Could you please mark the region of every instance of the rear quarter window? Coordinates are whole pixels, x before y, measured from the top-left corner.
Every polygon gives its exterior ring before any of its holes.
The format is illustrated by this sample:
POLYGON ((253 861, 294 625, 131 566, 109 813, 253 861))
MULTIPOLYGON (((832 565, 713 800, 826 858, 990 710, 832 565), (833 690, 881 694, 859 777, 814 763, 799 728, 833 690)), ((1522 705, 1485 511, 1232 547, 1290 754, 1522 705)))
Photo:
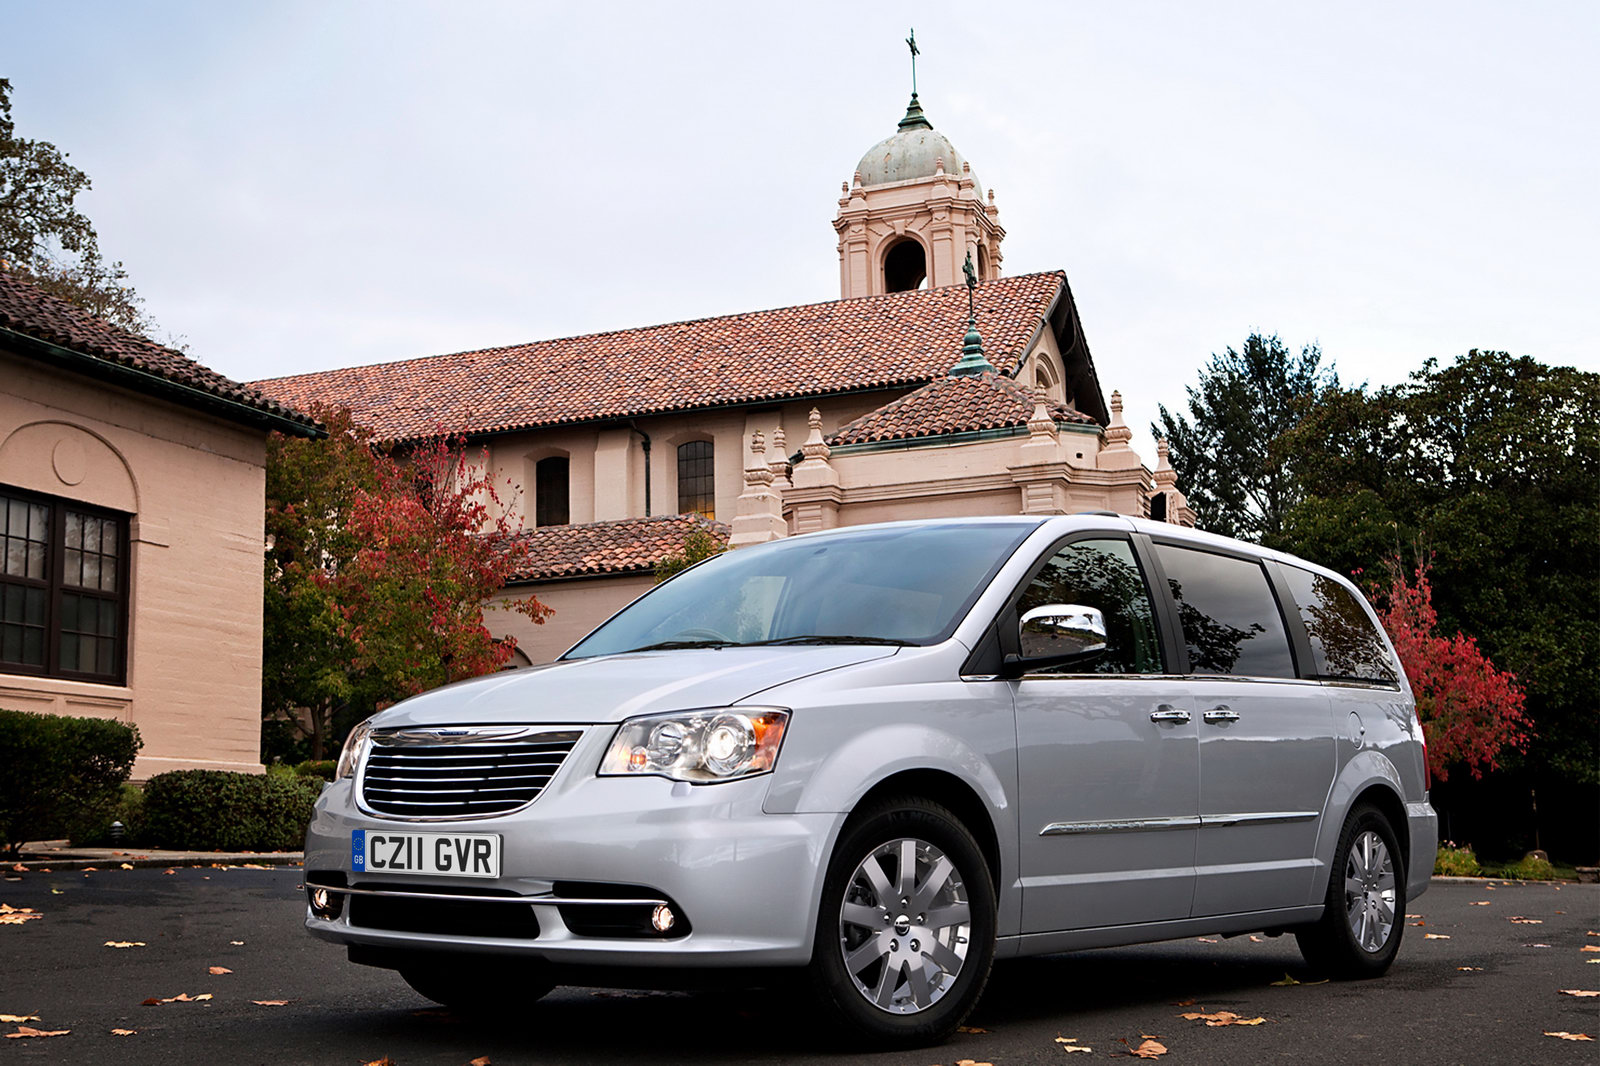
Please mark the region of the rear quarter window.
POLYGON ((1336 579, 1284 564, 1281 569, 1299 610, 1312 650, 1316 674, 1321 678, 1391 684, 1396 683, 1398 675, 1383 638, 1355 594, 1336 579))
POLYGON ((1155 549, 1175 603, 1188 653, 1191 674, 1230 675, 1270 678, 1295 678, 1296 674, 1284 622, 1264 569, 1257 561, 1158 543, 1155 549))

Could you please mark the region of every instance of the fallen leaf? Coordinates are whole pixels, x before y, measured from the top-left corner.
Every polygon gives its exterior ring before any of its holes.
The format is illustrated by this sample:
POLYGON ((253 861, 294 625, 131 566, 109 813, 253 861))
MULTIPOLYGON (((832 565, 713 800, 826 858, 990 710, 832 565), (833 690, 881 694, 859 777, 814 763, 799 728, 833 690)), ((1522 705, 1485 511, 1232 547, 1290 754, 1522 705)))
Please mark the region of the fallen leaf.
POLYGON ((1403 916, 1407 919, 1422 919, 1426 916, 1419 914, 1412 914, 1408 913, 1403 916))
POLYGON ((1265 942, 1263 938, 1252 934, 1248 937, 1250 941, 1256 943, 1261 943, 1265 942))
POLYGON ((1078 1045, 1075 1038, 1070 1038, 1058 1037, 1054 1039, 1061 1047, 1062 1051, 1068 1053, 1092 1053, 1092 1048, 1088 1046, 1078 1045))
POLYGON ((1561 989, 1559 994, 1582 998, 1600 997, 1600 991, 1569 989, 1561 989))
POLYGON ((82 868, 82 872, 86 874, 94 872, 99 872, 98 868, 92 867, 88 867, 82 868))
POLYGON ((1600 945, 1583 945, 1580 950, 1584 952, 1600 952, 1600 945))
POLYGON ((397 1066, 392 1060, 386 1056, 377 1060, 372 1060, 361 1065, 363 1066, 397 1066))
POLYGON ((286 1006, 290 1002, 287 1000, 252 1000, 251 1002, 257 1005, 268 1006, 286 1006))
POLYGON ((1181 1007, 1194 1005, 1195 1001, 1193 998, 1175 1002, 1171 1005, 1181 1007))
POLYGON ((153 1006, 177 1002, 196 1002, 210 1000, 214 998, 212 993, 204 993, 192 996, 186 993, 180 993, 174 997, 162 998, 149 998, 143 1001, 140 1005, 153 1006))
POLYGON ((242 946, 246 943, 241 940, 233 940, 228 943, 234 946, 242 946))
POLYGON ((959 1026, 956 1031, 959 1033, 976 1034, 985 1034, 989 1032, 986 1028, 970 1026, 959 1026))
POLYGON ((129 1029, 116 1028, 109 1031, 111 1034, 121 1036, 136 1035, 137 1030, 129 1029))
POLYGON ((8 924, 19 925, 28 921, 42 918, 41 914, 34 912, 29 908, 12 908, 0 903, 0 924, 8 924))
POLYGON ((120 868, 124 870, 131 870, 135 868, 132 864, 128 863, 120 863, 120 868))
POLYGON ((1600 932, 1589 930, 1591 931, 1586 931, 1585 935, 1592 937, 1600 937, 1600 932))
POLYGON ((103 945, 109 947, 123 949, 137 947, 147 946, 145 942, 123 941, 108 941, 103 945))
POLYGON ((1224 1011, 1213 1013, 1191 1012, 1180 1015, 1186 1020, 1203 1020, 1208 1027, 1221 1027, 1235 1025, 1253 1026, 1265 1023, 1264 1017, 1256 1017, 1252 1019, 1246 1019, 1233 1012, 1224 1011))
POLYGON ((39 1016, 35 1015, 24 1015, 0 1014, 0 1023, 20 1023, 40 1020, 39 1016))
POLYGON ((1287 987, 1297 985, 1302 983, 1290 975, 1286 974, 1284 978, 1279 981, 1271 982, 1271 985, 1277 987, 1287 987))
POLYGON ((1418 921, 1412 922, 1409 924, 1413 927, 1421 927, 1426 925, 1425 921, 1420 920, 1418 921))
POLYGON ((6 1038, 53 1037, 69 1034, 70 1030, 47 1031, 34 1028, 24 1025, 20 1025, 17 1032, 5 1034, 6 1038))
POLYGON ((231 969, 220 966, 210 966, 207 971, 213 975, 224 975, 234 973, 231 969))
POLYGON ((1468 905, 1477 906, 1486 906, 1490 905, 1491 901, 1483 900, 1485 901, 1470 901, 1468 905))
POLYGON ((1534 948, 1550 948, 1552 945, 1545 943, 1527 943, 1522 946, 1534 948))
POLYGON ((487 1056, 481 1056, 469 1061, 468 1066, 491 1066, 491 1059, 487 1056))
POLYGON ((164 875, 171 875, 175 874, 175 869, 171 868, 166 869, 163 872, 164 875))
POLYGON ((1513 916, 1508 918, 1508 921, 1517 924, 1543 924, 1542 920, 1523 917, 1524 916, 1513 916))
POLYGON ((1199 937, 1201 938, 1197 938, 1198 942, 1212 944, 1219 943, 1218 939, 1199 937))
POLYGON ((50 893, 54 895, 59 895, 64 894, 63 890, 51 886, 50 893))
POLYGON ((984 1062, 980 1062, 970 1059, 957 1060, 957 1066, 993 1066, 993 1063, 984 1062))
POLYGON ((17 861, 12 868, 13 871, 20 872, 27 872, 27 867, 22 863, 17 861))
POLYGON ((1464 966, 1459 966, 1456 970, 1467 972, 1481 972, 1482 968, 1478 967, 1464 966))
POLYGON ((1145 1038, 1141 1044, 1136 1047, 1130 1046, 1128 1054, 1134 1057, 1146 1059, 1154 1059, 1165 1055, 1168 1050, 1166 1046, 1155 1039, 1145 1038))
POLYGON ((1449 935, 1430 933, 1424 934, 1425 939, 1434 940, 1443 940, 1450 939, 1449 935))
POLYGON ((1592 1041, 1594 1038, 1586 1034, 1578 1033, 1572 1033, 1564 1031, 1545 1031, 1544 1035, 1571 1041, 1592 1041))

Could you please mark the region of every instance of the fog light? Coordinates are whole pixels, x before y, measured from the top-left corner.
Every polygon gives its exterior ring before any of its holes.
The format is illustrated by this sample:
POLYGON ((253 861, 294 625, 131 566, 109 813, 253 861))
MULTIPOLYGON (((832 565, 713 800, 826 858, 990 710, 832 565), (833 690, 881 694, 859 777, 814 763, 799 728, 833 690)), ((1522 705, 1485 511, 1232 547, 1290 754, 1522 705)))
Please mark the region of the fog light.
POLYGON ((651 926, 659 933, 667 933, 672 929, 676 921, 675 914, 669 906, 662 904, 655 907, 651 916, 651 926))
POLYGON ((317 917, 330 920, 337 917, 342 900, 338 899, 324 887, 316 886, 310 886, 309 900, 312 911, 317 917))

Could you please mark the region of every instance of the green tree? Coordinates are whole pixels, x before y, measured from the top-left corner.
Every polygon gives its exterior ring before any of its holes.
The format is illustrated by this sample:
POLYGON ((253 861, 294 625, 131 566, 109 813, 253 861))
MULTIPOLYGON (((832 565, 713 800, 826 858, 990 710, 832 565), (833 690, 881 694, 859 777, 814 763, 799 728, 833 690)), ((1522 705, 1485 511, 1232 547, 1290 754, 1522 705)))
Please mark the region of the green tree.
POLYGON ((1322 367, 1322 353, 1316 345, 1303 346, 1296 357, 1277 336, 1251 333, 1240 350, 1229 348, 1223 355, 1213 355, 1201 372, 1198 385, 1186 388, 1188 416, 1160 407, 1160 420, 1151 424, 1152 434, 1168 441, 1171 463, 1203 529, 1254 541, 1278 533, 1285 514, 1299 498, 1297 482, 1272 451, 1273 441, 1293 427, 1308 404, 1339 385, 1335 371, 1322 367))
POLYGON ((17 138, 11 111, 10 82, 0 78, 0 258, 12 269, 26 274, 47 291, 75 303, 119 327, 148 336, 157 326, 144 311, 142 299, 127 282, 127 273, 121 262, 106 262, 100 252, 93 223, 74 205, 78 195, 92 187, 87 173, 68 163, 68 155, 50 142, 17 138))
POLYGON ((663 558, 654 567, 655 580, 658 585, 693 565, 726 550, 726 544, 717 540, 708 529, 697 527, 686 534, 680 552, 663 558))
MULTIPOLYGON (((1532 736, 1526 755, 1505 760, 1524 785, 1515 809, 1531 811, 1531 789, 1557 785, 1582 798, 1600 781, 1600 550, 1600 375, 1543 364, 1529 357, 1473 350, 1446 366, 1431 359, 1403 385, 1375 390, 1343 389, 1324 393, 1274 446, 1303 493, 1269 543, 1344 571, 1374 571, 1400 550, 1431 558, 1430 582, 1441 631, 1471 634, 1496 667, 1515 674, 1525 689, 1532 736)), ((1583 817, 1592 828, 1596 817, 1592 802, 1583 817)))

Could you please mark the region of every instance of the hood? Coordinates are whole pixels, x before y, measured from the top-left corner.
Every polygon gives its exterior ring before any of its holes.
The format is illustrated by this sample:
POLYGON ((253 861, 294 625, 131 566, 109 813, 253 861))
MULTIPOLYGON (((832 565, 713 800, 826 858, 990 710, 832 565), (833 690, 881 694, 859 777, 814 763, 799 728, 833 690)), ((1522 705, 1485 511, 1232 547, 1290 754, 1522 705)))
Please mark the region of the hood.
POLYGON ((769 688, 807 676, 893 655, 897 647, 844 645, 665 650, 574 660, 504 672, 442 687, 404 701, 381 713, 373 724, 379 728, 457 724, 564 723, 581 724, 613 722, 648 713, 730 705, 742 702, 769 688))

